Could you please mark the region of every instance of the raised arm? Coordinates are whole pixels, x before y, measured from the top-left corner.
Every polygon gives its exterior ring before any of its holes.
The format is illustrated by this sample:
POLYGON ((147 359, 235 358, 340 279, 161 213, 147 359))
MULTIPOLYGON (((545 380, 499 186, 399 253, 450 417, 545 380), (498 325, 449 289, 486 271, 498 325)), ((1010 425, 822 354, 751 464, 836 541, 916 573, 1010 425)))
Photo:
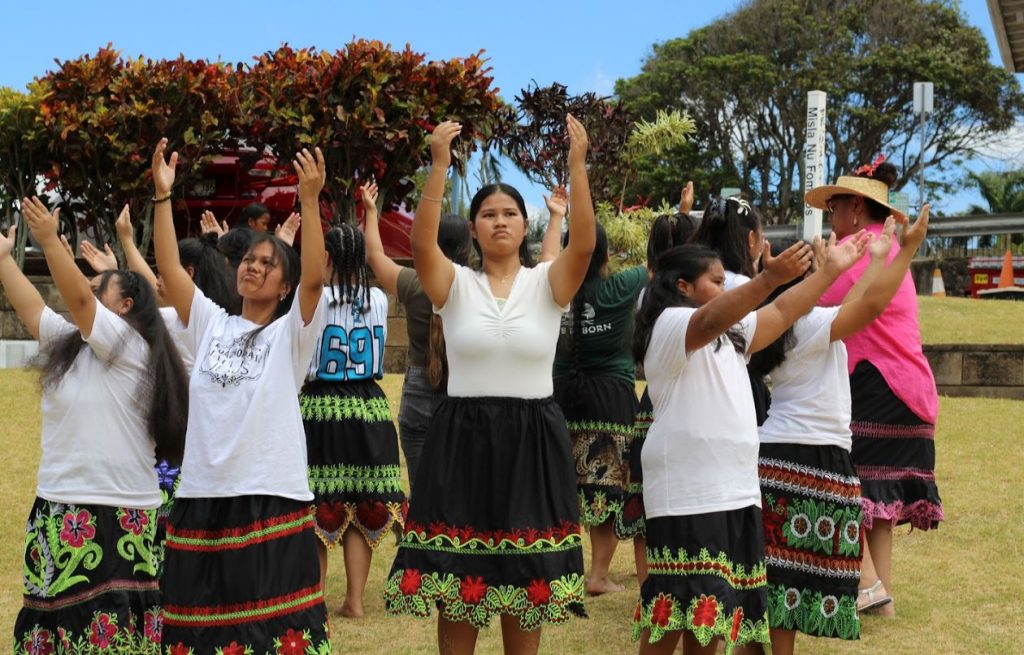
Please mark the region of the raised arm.
POLYGON ((461 132, 462 126, 455 122, 445 120, 434 129, 430 142, 432 162, 415 215, 411 236, 411 244, 415 269, 425 293, 435 306, 441 307, 445 304, 455 276, 454 265, 444 254, 437 242, 440 220, 440 213, 447 172, 451 162, 451 143, 461 132))
POLYGON ((596 221, 586 168, 586 157, 588 145, 587 134, 582 124, 572 115, 567 115, 567 126, 570 142, 568 159, 570 191, 570 204, 573 210, 569 223, 569 237, 567 247, 556 257, 549 270, 549 282, 555 302, 559 305, 567 305, 577 292, 585 277, 596 242, 596 221))
POLYGON ((865 291, 885 267, 891 246, 897 217, 906 224, 906 217, 901 214, 895 214, 886 219, 882 232, 868 247, 870 262, 868 266, 843 298, 842 305, 862 297, 865 291))
POLYGON ((301 218, 305 228, 301 230, 301 273, 297 298, 304 324, 309 324, 313 317, 322 295, 323 287, 323 273, 326 254, 319 205, 319 196, 326 180, 326 170, 324 156, 319 148, 315 148, 315 157, 306 148, 297 154, 293 164, 299 179, 299 194, 301 209, 301 218))
POLYGON ((182 324, 188 327, 195 285, 191 277, 181 264, 173 221, 170 199, 178 156, 176 152, 170 154, 169 162, 164 158, 168 139, 162 138, 156 147, 152 161, 152 171, 155 193, 154 200, 154 228, 153 237, 157 266, 161 274, 166 297, 174 308, 182 324))
POLYGON ((726 332, 765 300, 774 289, 804 273, 811 264, 813 252, 810 246, 801 241, 789 248, 777 257, 772 257, 769 243, 765 244, 763 270, 749 282, 721 294, 698 309, 691 318, 688 325, 685 340, 686 353, 692 352, 710 343, 726 332))
POLYGON ((63 245, 58 234, 59 208, 51 214, 37 197, 22 199, 22 213, 31 230, 33 236, 43 249, 51 276, 69 310, 72 320, 79 329, 84 338, 91 334, 94 321, 97 300, 88 280, 78 267, 73 257, 63 245))
MULTIPOLYGON (((930 206, 926 204, 912 226, 905 225, 901 239, 900 251, 891 263, 881 271, 863 294, 852 300, 845 301, 832 324, 830 336, 832 341, 844 339, 862 329, 881 314, 898 290, 904 279, 916 252, 926 236, 930 210, 930 206)), ((891 233, 890 218, 886 226, 891 233)), ((886 254, 889 247, 886 240, 886 254)), ((905 224, 906 218, 901 216, 905 224)))
POLYGON ((134 243, 134 236, 128 204, 125 204, 115 222, 115 227, 118 238, 124 252, 128 269, 144 278, 155 291, 157 283, 157 277, 143 256, 134 243))
POLYGON ((364 209, 364 230, 367 262, 378 282, 386 292, 392 295, 397 295, 398 278, 402 268, 386 255, 380 235, 378 210, 376 204, 378 196, 378 187, 373 181, 360 186, 360 194, 364 209))
POLYGON ((16 227, 12 225, 8 230, 6 236, 0 234, 0 282, 3 286, 7 299, 28 331, 34 339, 39 340, 39 327, 41 315, 45 307, 45 303, 39 292, 18 267, 12 254, 16 240, 16 227))
POLYGON ((301 215, 293 211, 286 219, 286 220, 275 228, 275 236, 290 246, 294 244, 295 237, 301 224, 301 215))
POLYGON ((863 230, 854 237, 837 246, 834 232, 830 237, 825 265, 817 270, 805 279, 783 293, 771 303, 757 310, 757 323, 754 336, 748 348, 748 352, 753 353, 765 348, 779 337, 800 317, 812 309, 815 304, 840 274, 851 267, 863 254, 871 237, 863 230))
POLYGON ((561 250, 561 233, 563 220, 567 212, 568 200, 565 188, 560 185, 551 189, 551 196, 543 195, 545 203, 549 211, 549 221, 542 242, 539 261, 544 262, 554 260, 561 250))

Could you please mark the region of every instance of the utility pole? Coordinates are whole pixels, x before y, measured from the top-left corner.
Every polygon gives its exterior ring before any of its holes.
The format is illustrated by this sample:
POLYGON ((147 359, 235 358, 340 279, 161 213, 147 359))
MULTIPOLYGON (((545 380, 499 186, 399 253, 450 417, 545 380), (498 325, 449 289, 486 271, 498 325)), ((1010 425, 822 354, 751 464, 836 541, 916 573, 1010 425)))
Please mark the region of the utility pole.
POLYGON ((914 87, 914 115, 920 118, 920 156, 918 176, 919 197, 918 208, 919 213, 925 202, 925 174, 926 139, 927 119, 933 112, 933 82, 915 82, 914 87))

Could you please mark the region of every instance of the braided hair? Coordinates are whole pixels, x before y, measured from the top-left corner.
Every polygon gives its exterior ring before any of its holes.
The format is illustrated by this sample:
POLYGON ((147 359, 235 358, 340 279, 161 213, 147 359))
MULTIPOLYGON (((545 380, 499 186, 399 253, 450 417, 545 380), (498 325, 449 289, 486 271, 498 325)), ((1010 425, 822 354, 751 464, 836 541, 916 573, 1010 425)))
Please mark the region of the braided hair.
MULTIPOLYGON (((138 394, 132 397, 144 407, 148 436, 155 440, 157 459, 166 459, 173 464, 180 463, 184 449, 188 404, 188 379, 178 351, 159 312, 155 291, 147 281, 134 272, 112 270, 101 273, 97 296, 106 292, 112 280, 118 284, 122 298, 132 299, 132 306, 122 317, 143 339, 149 347, 148 373, 138 394)), ((68 372, 73 368, 82 349, 88 347, 79 330, 73 330, 46 345, 38 361, 41 369, 40 384, 44 390, 51 390, 59 386, 68 372)), ((109 367, 125 350, 116 347, 110 360, 104 363, 109 367)))
POLYGON ((366 261, 365 241, 362 232, 352 225, 344 223, 329 230, 325 236, 325 246, 331 261, 331 271, 330 284, 334 296, 333 303, 355 303, 363 314, 370 310, 370 296, 369 270, 366 261))

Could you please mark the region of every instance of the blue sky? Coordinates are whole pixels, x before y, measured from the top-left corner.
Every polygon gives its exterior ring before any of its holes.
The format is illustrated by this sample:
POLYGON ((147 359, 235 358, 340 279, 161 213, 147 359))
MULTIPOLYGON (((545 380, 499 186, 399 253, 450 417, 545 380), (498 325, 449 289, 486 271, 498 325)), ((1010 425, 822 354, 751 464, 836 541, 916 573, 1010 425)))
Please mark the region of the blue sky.
MULTIPOLYGON (((734 1, 646 0, 639 2, 543 2, 528 0, 492 5, 474 0, 451 0, 444 3, 402 2, 289 2, 257 0, 244 3, 184 0, 165 5, 120 0, 94 3, 59 0, 45 5, 49 19, 40 20, 40 7, 31 3, 5 3, 4 16, 8 28, 0 42, 0 86, 19 88, 54 66, 54 59, 66 59, 92 52, 110 41, 127 56, 174 57, 178 54, 233 62, 250 60, 253 55, 276 48, 281 42, 335 50, 354 36, 377 39, 400 46, 406 43, 433 58, 464 56, 485 48, 498 86, 508 101, 533 79, 542 85, 557 81, 567 85, 571 92, 611 93, 615 79, 636 74, 652 43, 679 36, 729 11, 739 3, 734 1)), ((985 0, 965 0, 961 3, 970 23, 982 29, 991 44, 993 62, 999 61, 985 0)), ((510 170, 507 180, 521 187, 528 202, 541 206, 541 189, 531 186, 510 170)), ((946 211, 954 211, 977 199, 968 192, 944 202, 946 211)), ((976 165, 1000 167, 998 160, 976 165)))

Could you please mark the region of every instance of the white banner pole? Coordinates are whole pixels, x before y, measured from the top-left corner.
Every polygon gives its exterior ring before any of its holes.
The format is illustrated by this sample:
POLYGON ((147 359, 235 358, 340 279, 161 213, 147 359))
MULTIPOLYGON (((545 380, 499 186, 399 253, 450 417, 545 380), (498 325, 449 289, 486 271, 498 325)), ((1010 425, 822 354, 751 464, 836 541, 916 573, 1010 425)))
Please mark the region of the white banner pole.
MULTIPOLYGON (((825 149, 827 93, 820 91, 809 91, 806 124, 804 189, 806 192, 825 183, 825 149)), ((822 211, 805 203, 803 219, 803 229, 802 238, 809 242, 816 236, 822 236, 822 211)))

